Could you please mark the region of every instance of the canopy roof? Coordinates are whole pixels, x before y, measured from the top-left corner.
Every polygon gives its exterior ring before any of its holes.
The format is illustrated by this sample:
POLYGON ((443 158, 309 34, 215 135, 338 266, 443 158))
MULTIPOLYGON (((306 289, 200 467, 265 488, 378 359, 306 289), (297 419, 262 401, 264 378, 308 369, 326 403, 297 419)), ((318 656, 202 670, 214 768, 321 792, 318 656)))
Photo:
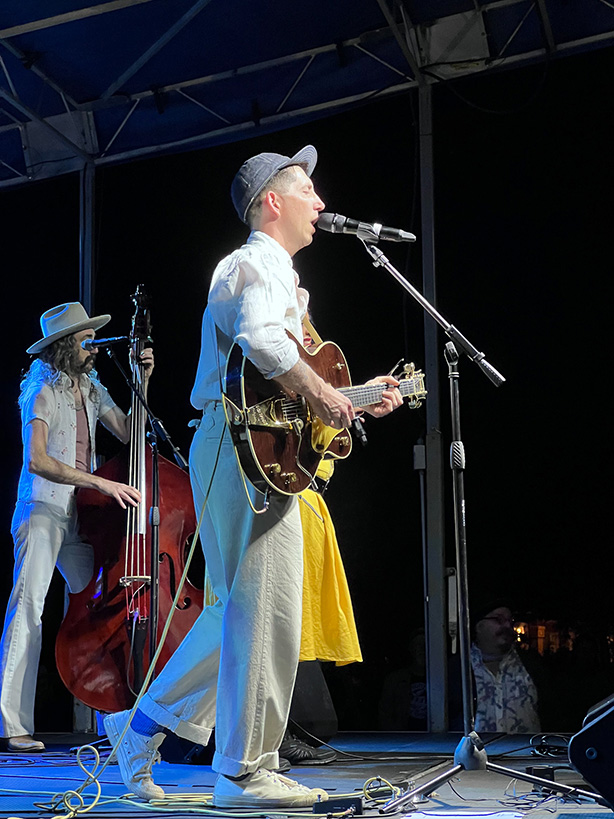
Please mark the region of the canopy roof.
POLYGON ((485 71, 492 71, 611 43, 614 38, 614 4, 605 0, 570 3, 566 0, 345 0, 313 0, 309 3, 232 0, 88 0, 56 0, 52 2, 4 0, 0 17, 0 187, 8 187, 80 169, 88 161, 99 165, 207 146, 280 129, 416 86, 485 71))

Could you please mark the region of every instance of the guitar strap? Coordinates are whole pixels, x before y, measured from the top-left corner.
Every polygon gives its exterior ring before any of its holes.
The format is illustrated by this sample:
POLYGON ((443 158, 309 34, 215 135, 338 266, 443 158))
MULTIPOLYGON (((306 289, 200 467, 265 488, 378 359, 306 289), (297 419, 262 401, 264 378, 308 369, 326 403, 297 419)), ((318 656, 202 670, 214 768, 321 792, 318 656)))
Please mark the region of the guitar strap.
MULTIPOLYGON (((218 355, 217 354, 218 374, 222 404, 224 410, 226 422, 226 429, 230 428, 232 422, 239 422, 243 414, 240 408, 238 407, 229 399, 224 390, 223 378, 219 358, 219 351, 226 347, 222 343, 224 336, 218 325, 214 322, 218 355)), ((233 442, 233 449, 244 490, 247 501, 254 514, 259 515, 265 513, 269 507, 268 490, 264 495, 263 507, 259 509, 256 508, 251 498, 247 484, 244 470, 241 464, 236 445, 233 442)), ((223 437, 223 433, 220 439, 220 449, 223 437)), ((230 350, 226 353, 229 354, 230 350)))
POLYGON ((308 312, 302 320, 302 325, 304 330, 310 335, 315 344, 319 345, 323 343, 323 339, 319 335, 317 331, 314 327, 309 318, 308 312))

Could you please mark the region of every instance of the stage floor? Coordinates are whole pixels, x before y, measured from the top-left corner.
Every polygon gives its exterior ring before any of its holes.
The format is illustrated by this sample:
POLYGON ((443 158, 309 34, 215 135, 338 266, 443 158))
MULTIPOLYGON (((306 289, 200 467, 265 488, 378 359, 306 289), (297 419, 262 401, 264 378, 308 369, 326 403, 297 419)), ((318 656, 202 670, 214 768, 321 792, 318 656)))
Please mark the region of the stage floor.
MULTIPOLYGON (((453 764, 453 753, 460 739, 458 734, 437 735, 394 733, 339 733, 330 744, 340 752, 336 763, 315 767, 295 767, 288 775, 309 786, 325 788, 329 792, 331 808, 337 799, 365 796, 363 814, 377 816, 389 797, 385 782, 405 790, 410 782, 418 786, 449 770, 453 764)), ((577 819, 612 813, 610 809, 589 799, 564 798, 532 790, 531 784, 489 770, 464 771, 438 787, 428 798, 400 807, 393 816, 464 817, 477 816, 510 819, 524 815, 550 814, 577 819)), ((0 753, 0 817, 67 816, 68 810, 52 803, 59 795, 79 789, 87 777, 78 765, 76 747, 99 739, 96 735, 51 734, 39 737, 46 743, 47 752, 36 755, 0 753)), ((168 799, 155 805, 124 796, 126 791, 114 761, 103 771, 100 780, 100 798, 96 798, 96 786, 90 785, 82 794, 89 817, 130 816, 170 812, 178 819, 200 813, 227 816, 229 812, 213 810, 209 796, 216 777, 208 765, 163 762, 154 769, 155 781, 165 789, 168 799)), ((518 771, 544 765, 554 768, 555 781, 588 791, 593 789, 568 765, 566 755, 548 757, 532 753, 528 745, 529 736, 482 736, 487 745, 488 761, 518 771)), ((300 811, 267 811, 261 815, 297 815, 300 811)), ((109 744, 98 741, 103 762, 108 756, 109 744)), ((86 754, 83 763, 90 769, 94 756, 86 754)))

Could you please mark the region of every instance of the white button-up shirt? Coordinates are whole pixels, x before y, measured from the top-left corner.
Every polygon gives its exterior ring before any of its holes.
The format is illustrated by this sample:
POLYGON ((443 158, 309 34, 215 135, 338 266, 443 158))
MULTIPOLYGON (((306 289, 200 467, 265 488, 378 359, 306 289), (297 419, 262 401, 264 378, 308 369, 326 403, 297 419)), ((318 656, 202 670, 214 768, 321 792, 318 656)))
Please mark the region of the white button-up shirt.
POLYGON ((244 354, 267 379, 275 378, 291 369, 299 359, 296 345, 287 337, 286 330, 290 330, 300 342, 302 335, 301 321, 307 312, 308 292, 299 286, 299 278, 293 268, 291 257, 279 243, 263 232, 255 231, 250 234, 247 243, 222 260, 214 270, 207 307, 203 316, 200 359, 190 403, 201 410, 207 401, 219 399, 227 354, 235 341, 240 345, 244 354))

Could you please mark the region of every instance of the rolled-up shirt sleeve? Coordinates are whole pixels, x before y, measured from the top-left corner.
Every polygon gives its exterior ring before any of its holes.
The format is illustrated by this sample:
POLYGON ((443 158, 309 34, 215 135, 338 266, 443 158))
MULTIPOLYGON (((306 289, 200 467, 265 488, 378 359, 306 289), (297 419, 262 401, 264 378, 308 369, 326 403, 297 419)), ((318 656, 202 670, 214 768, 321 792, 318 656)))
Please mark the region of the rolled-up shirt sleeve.
POLYGON ((299 356, 296 345, 287 335, 286 328, 295 321, 298 310, 294 272, 290 263, 281 263, 273 254, 265 253, 243 254, 214 284, 210 292, 209 305, 215 323, 231 338, 241 346, 244 354, 267 379, 275 378, 291 369, 298 362, 299 356))

